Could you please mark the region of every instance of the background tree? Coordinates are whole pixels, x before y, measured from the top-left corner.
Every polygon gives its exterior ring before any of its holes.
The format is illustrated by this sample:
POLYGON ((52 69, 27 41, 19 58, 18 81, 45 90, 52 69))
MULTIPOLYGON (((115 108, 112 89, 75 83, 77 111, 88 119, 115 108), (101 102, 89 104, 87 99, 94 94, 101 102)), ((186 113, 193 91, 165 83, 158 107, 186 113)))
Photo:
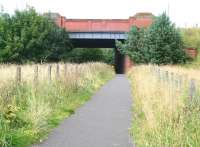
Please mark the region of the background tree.
POLYGON ((108 63, 109 64, 114 64, 114 53, 113 49, 95 48, 74 48, 72 51, 67 54, 65 55, 67 55, 66 60, 67 58, 67 61, 78 63, 89 62, 95 62, 95 61, 108 63))
MULTIPOLYGON (((194 28, 182 28, 180 29, 182 37, 183 37, 184 47, 187 48, 196 48, 198 51, 199 53, 200 49, 200 28, 196 27, 192 27, 194 28)), ((196 68, 199 68, 200 66, 200 54, 198 54, 198 56, 194 59, 190 60, 192 59, 190 57, 188 61, 190 61, 188 65, 192 66, 196 68)))
POLYGON ((117 42, 117 45, 121 52, 124 54, 128 55, 133 60, 134 60, 135 63, 143 63, 147 62, 145 58, 145 48, 144 50, 145 31, 142 27, 142 29, 136 28, 138 27, 133 26, 128 34, 128 37, 126 41, 124 42, 126 43, 117 42))
POLYGON ((198 49, 200 49, 200 28, 195 27, 193 28, 182 28, 180 29, 182 37, 183 37, 184 46, 187 47, 192 47, 198 49))
POLYGON ((69 40, 68 34, 64 29, 58 28, 52 20, 47 17, 38 14, 32 7, 28 9, 23 11, 15 11, 15 13, 12 17, 7 14, 1 13, 0 20, 0 62, 15 62, 19 63, 34 62, 38 62, 55 61, 62 60, 64 56, 63 56, 67 51, 71 50, 71 46, 69 40))
POLYGON ((168 16, 164 13, 163 14, 156 18, 156 19, 152 25, 147 30, 145 42, 145 44, 149 54, 149 62, 157 64, 172 64, 181 63, 185 62, 185 53, 183 48, 183 44, 181 36, 179 32, 176 28, 174 24, 172 24, 168 16))
POLYGON ((143 63, 164 64, 169 64, 184 63, 186 59, 185 52, 183 48, 183 44, 181 36, 179 32, 176 28, 174 24, 172 24, 168 16, 164 13, 163 14, 156 18, 152 25, 148 28, 137 29, 136 27, 132 27, 132 28, 128 35, 128 39, 123 43, 117 42, 117 47, 121 48, 121 52, 128 55, 133 59, 135 63, 143 63))

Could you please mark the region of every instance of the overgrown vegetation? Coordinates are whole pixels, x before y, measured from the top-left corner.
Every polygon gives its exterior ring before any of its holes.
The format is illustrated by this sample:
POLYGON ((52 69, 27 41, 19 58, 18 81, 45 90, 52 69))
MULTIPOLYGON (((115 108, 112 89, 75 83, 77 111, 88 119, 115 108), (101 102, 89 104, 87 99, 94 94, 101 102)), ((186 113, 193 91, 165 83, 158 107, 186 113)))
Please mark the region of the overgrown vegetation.
POLYGON ((50 81, 47 73, 49 65, 38 65, 39 69, 39 74, 38 81, 34 80, 34 69, 35 65, 22 65, 22 83, 16 83, 14 74, 16 70, 16 65, 1 65, 0 68, 0 116, 0 147, 25 147, 35 142, 40 141, 45 138, 50 130, 59 124, 60 121, 74 113, 75 109, 81 105, 90 98, 90 97, 100 86, 113 77, 114 73, 112 68, 106 64, 98 63, 89 63, 85 64, 60 64, 60 77, 56 73, 56 65, 52 65, 52 77, 50 81))
POLYGON ((181 33, 181 34, 183 38, 184 46, 186 47, 190 47, 198 49, 200 49, 200 28, 182 28, 180 29, 181 33))
POLYGON ((38 14, 33 8, 29 8, 22 11, 15 11, 15 14, 12 16, 3 12, 0 12, 0 62, 3 63, 31 63, 29 62, 37 63, 65 61, 69 61, 77 63, 89 62, 94 61, 104 62, 106 63, 113 64, 113 54, 114 54, 112 49, 101 49, 97 48, 93 49, 85 48, 87 49, 81 49, 73 48, 73 46, 70 42, 69 38, 68 33, 65 29, 58 27, 48 14, 42 15, 38 14))
POLYGON ((70 62, 78 63, 91 62, 103 62, 109 64, 114 64, 114 49, 108 48, 109 49, 105 48, 100 49, 102 48, 74 48, 73 50, 69 52, 66 56, 66 60, 70 62))
POLYGON ((18 63, 35 62, 59 61, 64 59, 64 55, 71 49, 71 45, 69 41, 68 33, 65 30, 58 27, 56 25, 52 20, 45 16, 39 14, 32 8, 22 11, 15 11, 15 14, 11 16, 11 15, 1 12, 0 15, 0 62, 5 62, 3 63, 12 62, 18 63))
POLYGON ((197 49, 198 53, 198 56, 194 59, 189 62, 185 65, 184 66, 191 68, 199 68, 200 66, 200 53, 199 55, 200 49, 200 28, 181 28, 180 31, 181 31, 181 35, 182 35, 185 48, 193 48, 197 49))
POLYGON ((133 94, 133 119, 132 126, 130 131, 133 138, 133 140, 137 147, 186 147, 190 146, 192 147, 196 147, 200 146, 200 116, 199 83, 197 81, 199 78, 198 76, 200 71, 192 69, 185 69, 181 67, 173 66, 159 67, 159 70, 155 71, 153 66, 137 66, 132 69, 129 73, 129 77, 131 81, 132 88, 133 94), (195 83, 196 86, 193 97, 190 97, 189 90, 192 90, 189 87, 189 79, 197 78, 195 83), (181 83, 179 79, 181 75, 182 79, 181 83), (168 71, 168 75, 166 77, 166 71, 168 71), (171 74, 172 71, 175 74, 171 74))
POLYGON ((184 51, 182 39, 180 33, 176 28, 174 24, 172 24, 168 16, 164 13, 162 15, 158 16, 150 27, 145 29, 143 28, 139 29, 135 27, 132 27, 131 31, 129 33, 128 38, 125 42, 124 44, 118 42, 118 45, 122 52, 123 53, 128 55, 132 58, 135 63, 143 63, 164 64, 172 64, 185 63, 186 59, 185 53, 184 51))

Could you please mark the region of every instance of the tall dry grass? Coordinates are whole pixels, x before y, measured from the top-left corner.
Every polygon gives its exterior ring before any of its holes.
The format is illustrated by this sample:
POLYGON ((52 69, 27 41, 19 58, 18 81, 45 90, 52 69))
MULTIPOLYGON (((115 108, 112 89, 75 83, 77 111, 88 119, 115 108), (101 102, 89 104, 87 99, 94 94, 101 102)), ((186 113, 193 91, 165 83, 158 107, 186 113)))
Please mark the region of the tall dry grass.
POLYGON ((58 125, 60 121, 74 113, 75 109, 87 101, 96 90, 107 81, 113 77, 114 73, 113 68, 107 64, 99 63, 73 64, 69 64, 59 63, 59 78, 56 71, 57 67, 57 64, 52 64, 51 80, 50 81, 48 70, 50 64, 36 65, 25 65, 21 66, 21 82, 16 82, 16 73, 17 65, 0 65, 0 147, 25 147, 44 138, 52 128, 58 125), (38 67, 38 79, 34 80, 35 75, 34 70, 37 65, 38 67))
POLYGON ((133 136, 133 140, 138 147, 145 147, 143 146, 152 147, 196 147, 200 146, 200 102, 199 85, 200 84, 196 83, 196 87, 195 96, 191 99, 189 96, 189 78, 197 78, 197 74, 199 71, 185 69, 180 67, 176 67, 164 66, 159 67, 159 75, 152 66, 147 66, 143 65, 134 67, 128 74, 132 84, 133 102, 133 119, 131 131, 131 135, 133 136), (190 77, 184 78, 179 84, 177 79, 176 74, 186 75, 186 74, 190 77), (164 77, 166 69, 168 71, 169 77, 164 77), (173 72, 173 74, 169 73, 173 72))

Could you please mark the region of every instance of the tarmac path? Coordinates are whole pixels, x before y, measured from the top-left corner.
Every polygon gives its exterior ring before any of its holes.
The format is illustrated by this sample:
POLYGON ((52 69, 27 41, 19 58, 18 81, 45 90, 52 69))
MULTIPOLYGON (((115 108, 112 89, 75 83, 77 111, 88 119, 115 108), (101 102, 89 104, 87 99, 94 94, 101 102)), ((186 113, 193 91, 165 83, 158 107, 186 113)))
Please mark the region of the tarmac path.
POLYGON ((134 147, 129 136, 129 129, 131 121, 131 90, 129 82, 127 78, 123 75, 116 75, 114 78, 104 85, 87 103, 77 110, 75 114, 63 121, 58 128, 57 128, 50 134, 48 139, 41 143, 32 147, 134 147))

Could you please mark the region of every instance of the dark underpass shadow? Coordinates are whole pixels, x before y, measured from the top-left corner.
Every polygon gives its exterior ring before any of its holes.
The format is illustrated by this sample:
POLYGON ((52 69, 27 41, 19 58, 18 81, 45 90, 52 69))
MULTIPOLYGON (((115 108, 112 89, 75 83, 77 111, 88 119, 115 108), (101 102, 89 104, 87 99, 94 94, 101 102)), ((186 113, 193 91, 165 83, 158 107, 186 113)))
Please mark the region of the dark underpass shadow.
MULTIPOLYGON (((74 48, 113 48, 115 51, 115 65, 114 63, 115 67, 115 70, 116 74, 124 74, 125 72, 125 56, 121 53, 120 52, 117 48, 116 45, 116 40, 114 39, 89 39, 82 38, 78 39, 71 39, 72 45, 73 43, 74 48)), ((123 39, 119 40, 117 41, 124 41, 123 39)))
POLYGON ((125 60, 125 56, 123 54, 122 55, 118 49, 115 49, 115 70, 116 74, 124 74, 125 70, 125 62, 124 64, 125 60))

